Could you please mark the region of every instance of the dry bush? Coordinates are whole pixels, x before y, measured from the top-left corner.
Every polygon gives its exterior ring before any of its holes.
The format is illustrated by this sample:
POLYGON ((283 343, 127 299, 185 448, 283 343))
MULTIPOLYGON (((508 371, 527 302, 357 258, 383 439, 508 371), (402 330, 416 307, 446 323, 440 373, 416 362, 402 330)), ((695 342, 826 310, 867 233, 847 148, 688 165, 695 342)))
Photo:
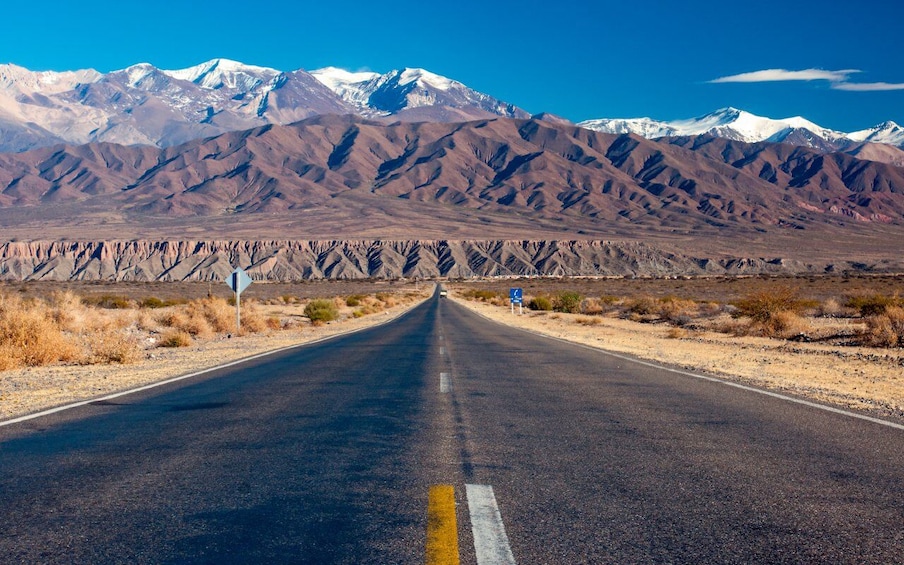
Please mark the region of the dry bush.
POLYGON ((751 319, 746 325, 746 331, 736 335, 751 335, 785 339, 803 334, 810 330, 810 326, 802 316, 790 311, 780 311, 775 313, 765 321, 759 321, 751 319))
POLYGON ((687 331, 681 328, 677 327, 671 327, 666 334, 667 339, 681 339, 687 336, 687 331))
POLYGON ((602 304, 598 299, 594 298, 585 298, 582 302, 580 308, 581 313, 588 315, 598 315, 602 314, 604 310, 602 304))
POLYGON ((865 341, 868 345, 876 347, 899 347, 904 346, 904 308, 896 306, 885 309, 884 313, 868 317, 866 320, 866 328, 863 335, 865 341))
POLYGON ((192 343, 192 338, 190 334, 182 330, 172 329, 163 334, 157 344, 158 347, 165 347, 169 348, 182 347, 189 347, 192 343))
POLYGON ((553 304, 551 299, 547 296, 543 295, 538 296, 534 297, 527 303, 527 307, 531 310, 538 311, 551 311, 553 308, 553 304))
POLYGON ((625 315, 629 317, 632 314, 639 316, 659 315, 659 305, 658 301, 650 297, 637 297, 624 301, 625 315))
POLYGON ((112 363, 127 364, 136 362, 141 358, 143 350, 137 338, 120 329, 112 327, 92 333, 86 337, 88 348, 90 352, 85 362, 90 363, 107 364, 112 363))
POLYGON ((3 364, 8 368, 27 366, 38 366, 77 359, 79 355, 78 347, 74 344, 71 338, 63 333, 55 320, 52 312, 45 303, 36 301, 24 301, 16 297, 0 295, 0 349, 5 360, 3 364))
POLYGON ((696 302, 691 300, 680 299, 672 297, 667 297, 660 300, 658 314, 661 319, 671 324, 682 326, 688 325, 698 313, 698 306, 696 302))
POLYGON ((598 325, 602 323, 602 319, 598 317, 587 317, 583 316, 575 319, 576 323, 581 325, 592 326, 598 325))
POLYGON ((882 315, 890 308, 902 305, 900 299, 896 296, 892 297, 880 294, 871 294, 869 295, 862 295, 848 296, 845 302, 845 306, 858 311, 864 318, 872 316, 882 315))
POLYGON ((733 304, 738 308, 737 315, 748 317, 755 323, 769 324, 771 318, 780 313, 790 312, 798 313, 802 310, 803 306, 795 290, 789 287, 782 287, 769 291, 761 291, 753 293, 733 304))
MULTIPOLYGON (((205 320, 211 329, 217 333, 225 333, 235 329, 235 307, 229 305, 227 301, 221 298, 213 297, 209 297, 204 299, 194 300, 188 303, 186 307, 186 312, 190 318, 199 318, 205 320)), ((253 303, 249 301, 247 305, 243 304, 242 310, 249 308, 253 308, 253 303)))

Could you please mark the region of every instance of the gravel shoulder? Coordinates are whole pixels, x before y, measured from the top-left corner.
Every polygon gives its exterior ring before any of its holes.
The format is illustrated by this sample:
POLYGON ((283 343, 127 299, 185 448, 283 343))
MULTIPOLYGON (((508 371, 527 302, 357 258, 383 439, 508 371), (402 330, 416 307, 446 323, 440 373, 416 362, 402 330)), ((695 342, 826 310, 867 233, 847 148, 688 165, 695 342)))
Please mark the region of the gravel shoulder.
POLYGON ((338 321, 318 326, 307 324, 299 328, 235 337, 220 336, 212 339, 196 341, 194 345, 182 348, 156 348, 148 350, 144 359, 132 364, 92 365, 79 366, 63 365, 25 368, 0 372, 0 422, 54 407, 99 397, 211 368, 266 352, 306 343, 383 323, 401 315, 427 298, 426 290, 422 298, 387 308, 381 312, 359 318, 347 316, 338 321))
POLYGON ((524 311, 524 315, 512 314, 509 308, 465 299, 452 290, 450 299, 495 321, 534 332, 699 373, 713 376, 869 414, 904 423, 904 353, 899 349, 893 350, 862 347, 845 347, 753 337, 736 337, 714 332, 688 332, 681 338, 670 337, 670 326, 635 322, 602 316, 590 326, 578 322, 588 316, 561 313, 524 311))

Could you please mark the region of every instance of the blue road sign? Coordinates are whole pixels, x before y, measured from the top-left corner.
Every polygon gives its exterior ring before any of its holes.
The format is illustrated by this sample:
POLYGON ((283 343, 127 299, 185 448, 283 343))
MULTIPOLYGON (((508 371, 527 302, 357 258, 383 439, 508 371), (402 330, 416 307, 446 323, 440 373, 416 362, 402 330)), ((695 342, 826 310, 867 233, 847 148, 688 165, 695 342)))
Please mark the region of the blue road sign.
POLYGON ((523 304, 523 288, 510 288, 510 302, 513 304, 523 304))

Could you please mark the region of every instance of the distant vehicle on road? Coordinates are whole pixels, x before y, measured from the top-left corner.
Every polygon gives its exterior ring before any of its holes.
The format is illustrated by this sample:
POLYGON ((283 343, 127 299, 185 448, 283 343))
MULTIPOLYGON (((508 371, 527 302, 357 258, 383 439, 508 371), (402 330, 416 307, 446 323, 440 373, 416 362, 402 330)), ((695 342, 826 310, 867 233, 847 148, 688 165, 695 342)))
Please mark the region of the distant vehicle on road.
POLYGON ((446 297, 447 295, 447 290, 443 289, 441 289, 439 293, 440 297, 446 297))

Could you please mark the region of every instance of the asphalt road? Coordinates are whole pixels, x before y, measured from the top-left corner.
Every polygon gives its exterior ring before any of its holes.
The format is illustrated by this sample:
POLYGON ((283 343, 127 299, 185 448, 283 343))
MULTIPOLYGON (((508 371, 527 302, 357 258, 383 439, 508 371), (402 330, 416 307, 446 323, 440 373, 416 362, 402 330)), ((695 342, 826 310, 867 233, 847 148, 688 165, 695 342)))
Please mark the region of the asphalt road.
POLYGON ((390 324, 146 391, 0 428, 0 563, 443 563, 441 542, 430 551, 431 531, 447 507, 462 563, 568 563, 904 563, 904 431, 644 365, 495 325, 444 299, 435 298, 390 324))

